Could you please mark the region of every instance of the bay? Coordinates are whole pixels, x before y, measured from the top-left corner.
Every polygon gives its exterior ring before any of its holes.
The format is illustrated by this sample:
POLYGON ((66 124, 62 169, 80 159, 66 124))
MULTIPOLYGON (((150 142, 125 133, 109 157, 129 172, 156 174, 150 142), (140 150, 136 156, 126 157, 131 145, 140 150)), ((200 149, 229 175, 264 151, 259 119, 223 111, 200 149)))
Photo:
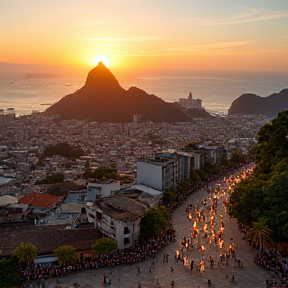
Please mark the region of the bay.
MULTIPOLYGON (((192 92, 193 98, 198 98, 202 99, 202 106, 209 111, 218 111, 226 113, 234 100, 244 93, 254 93, 260 96, 265 97, 273 93, 279 92, 283 89, 288 87, 288 73, 269 73, 233 72, 229 73, 225 72, 207 72, 189 73, 183 74, 176 71, 174 74, 164 75, 140 75, 136 77, 116 77, 121 85, 124 89, 135 86, 145 91, 149 94, 153 94, 168 102, 176 102, 181 98, 188 98, 189 92, 192 92)), ((74 92, 85 84, 85 78, 77 77, 29 78, 25 78, 22 74, 0 74, 0 109, 14 108, 17 115, 23 115, 30 114, 34 110, 42 112, 52 104, 58 101, 66 95, 74 92)))

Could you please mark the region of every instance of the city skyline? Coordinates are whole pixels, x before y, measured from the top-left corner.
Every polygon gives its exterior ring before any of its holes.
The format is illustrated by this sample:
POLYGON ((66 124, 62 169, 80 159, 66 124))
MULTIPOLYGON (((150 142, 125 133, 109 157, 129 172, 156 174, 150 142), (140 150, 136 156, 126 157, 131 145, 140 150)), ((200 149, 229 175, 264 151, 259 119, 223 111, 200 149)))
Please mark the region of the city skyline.
POLYGON ((129 70, 133 71, 162 69, 171 71, 176 70, 265 71, 288 72, 288 61, 287 57, 288 47, 288 1, 232 1, 223 0, 217 1, 181 1, 181 5, 176 0, 164 1, 132 1, 128 0, 99 2, 93 1, 57 1, 37 0, 13 1, 0 0, 1 33, 0 62, 39 65, 68 66, 75 70, 94 66, 101 59, 111 69, 119 71, 129 70))

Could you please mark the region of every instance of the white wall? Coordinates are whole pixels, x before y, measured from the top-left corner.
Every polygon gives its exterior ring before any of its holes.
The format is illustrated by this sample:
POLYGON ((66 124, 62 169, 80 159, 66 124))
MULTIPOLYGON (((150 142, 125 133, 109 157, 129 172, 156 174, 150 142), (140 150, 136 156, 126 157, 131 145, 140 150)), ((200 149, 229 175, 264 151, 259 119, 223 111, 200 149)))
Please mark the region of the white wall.
POLYGON ((153 188, 161 191, 163 189, 162 184, 162 166, 144 162, 138 161, 137 164, 137 184, 143 184, 149 186, 153 188))
POLYGON ((101 198, 104 197, 108 197, 114 194, 113 193, 113 192, 121 190, 120 189, 120 183, 118 182, 113 182, 115 183, 102 184, 101 197, 101 198))
POLYGON ((87 196, 86 200, 94 202, 96 198, 96 194, 98 194, 98 197, 102 198, 104 197, 108 197, 115 194, 112 192, 119 191, 120 189, 120 183, 118 182, 114 182, 112 183, 88 183, 87 188, 87 196))
POLYGON ((116 222, 116 237, 118 244, 118 248, 121 249, 128 248, 132 246, 134 241, 133 237, 134 233, 134 227, 133 222, 125 222, 118 220, 116 222), (128 226, 129 232, 128 234, 124 234, 124 228, 128 226), (129 239, 129 243, 125 245, 124 242, 124 238, 128 238, 129 239))
POLYGON ((201 163, 201 155, 199 154, 195 154, 194 159, 194 169, 196 170, 200 169, 201 163))

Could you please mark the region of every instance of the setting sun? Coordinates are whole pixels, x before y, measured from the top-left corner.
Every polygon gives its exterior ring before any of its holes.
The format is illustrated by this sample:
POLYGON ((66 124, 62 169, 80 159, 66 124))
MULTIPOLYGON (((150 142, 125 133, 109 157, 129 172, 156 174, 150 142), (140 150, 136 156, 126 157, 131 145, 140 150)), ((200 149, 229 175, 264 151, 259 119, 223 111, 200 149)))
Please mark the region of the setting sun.
POLYGON ((104 56, 97 56, 93 58, 92 62, 94 65, 98 65, 99 62, 102 62, 108 69, 109 65, 109 61, 108 57, 104 56))

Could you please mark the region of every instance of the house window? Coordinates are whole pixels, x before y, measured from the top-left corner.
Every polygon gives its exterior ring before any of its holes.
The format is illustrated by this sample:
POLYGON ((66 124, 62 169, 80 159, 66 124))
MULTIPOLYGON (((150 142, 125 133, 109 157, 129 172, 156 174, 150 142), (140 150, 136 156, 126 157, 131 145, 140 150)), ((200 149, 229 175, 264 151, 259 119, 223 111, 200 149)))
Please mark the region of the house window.
POLYGON ((129 228, 128 227, 124 227, 124 234, 129 234, 130 232, 129 228))
POLYGON ((130 239, 128 238, 124 238, 124 245, 126 245, 130 243, 130 239))
POLYGON ((98 212, 96 212, 96 216, 98 221, 102 221, 102 213, 98 212))

